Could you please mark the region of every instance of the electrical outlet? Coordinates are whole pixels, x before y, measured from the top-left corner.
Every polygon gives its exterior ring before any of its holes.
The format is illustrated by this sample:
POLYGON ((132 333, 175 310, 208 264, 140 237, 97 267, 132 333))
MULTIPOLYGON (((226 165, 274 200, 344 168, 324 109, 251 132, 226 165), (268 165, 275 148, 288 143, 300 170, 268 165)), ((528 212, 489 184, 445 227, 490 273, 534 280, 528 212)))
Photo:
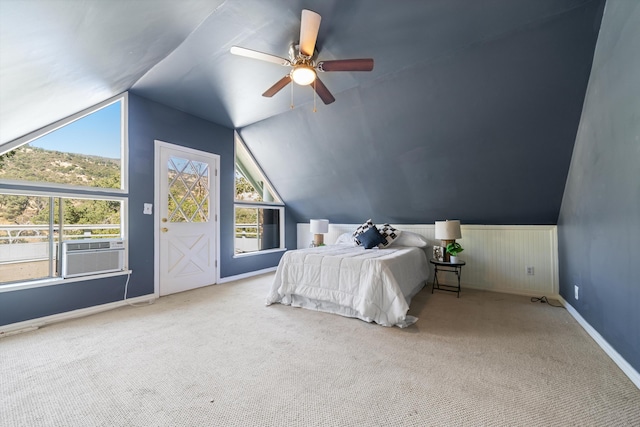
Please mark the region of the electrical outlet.
POLYGON ((576 300, 579 300, 579 287, 576 283, 576 285, 574 285, 574 289, 575 297, 576 300))
POLYGON ((526 269, 526 274, 529 275, 534 275, 534 267, 532 266, 527 266, 526 269))

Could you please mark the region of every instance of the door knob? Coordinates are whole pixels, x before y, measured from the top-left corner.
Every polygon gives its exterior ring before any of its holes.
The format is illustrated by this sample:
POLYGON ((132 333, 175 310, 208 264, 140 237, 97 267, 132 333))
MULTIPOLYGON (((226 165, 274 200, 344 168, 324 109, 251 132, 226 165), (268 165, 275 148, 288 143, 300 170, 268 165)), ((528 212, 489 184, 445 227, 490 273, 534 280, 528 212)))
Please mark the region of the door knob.
POLYGON ((167 218, 162 218, 162 222, 165 223, 167 222, 167 218))
POLYGON ((168 233, 168 228, 164 227, 161 229, 161 231, 166 233, 167 231, 168 233))

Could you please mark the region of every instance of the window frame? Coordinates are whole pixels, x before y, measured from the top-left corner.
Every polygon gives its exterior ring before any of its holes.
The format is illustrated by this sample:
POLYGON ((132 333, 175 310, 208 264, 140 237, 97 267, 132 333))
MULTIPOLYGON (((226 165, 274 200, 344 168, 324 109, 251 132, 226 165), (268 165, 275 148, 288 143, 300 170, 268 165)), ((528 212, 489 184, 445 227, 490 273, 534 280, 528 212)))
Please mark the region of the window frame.
POLYGON ((255 159, 253 155, 236 131, 234 141, 234 203, 245 204, 271 205, 278 206, 285 206, 282 199, 273 186, 260 166, 255 159), (272 201, 245 201, 236 199, 236 185, 235 174, 237 170, 236 162, 237 156, 236 144, 241 144, 243 148, 261 176, 264 184, 272 194, 276 200, 272 201))
MULTIPOLYGON (((97 104, 17 139, 0 146, 0 155, 29 143, 45 135, 93 113, 107 106, 117 102, 121 102, 120 117, 120 144, 121 159, 120 164, 121 188, 103 188, 44 182, 0 179, 0 190, 2 194, 45 197, 119 201, 121 205, 120 214, 120 230, 121 238, 127 243, 129 239, 129 173, 128 140, 128 93, 125 92, 97 104)), ((125 251, 124 256, 125 270, 120 272, 104 273, 68 278, 50 277, 11 282, 0 285, 0 293, 22 289, 27 289, 102 278, 114 276, 130 274, 129 265, 129 245, 125 243, 125 251)))
POLYGON ((92 192, 117 193, 127 195, 129 187, 128 176, 128 93, 123 93, 95 105, 40 129, 5 144, 0 145, 0 155, 6 153, 29 143, 69 124, 90 115, 98 110, 120 101, 121 103, 121 135, 120 139, 121 143, 120 151, 121 155, 120 167, 121 171, 121 188, 106 188, 53 183, 38 181, 25 181, 6 179, 0 179, 0 183, 14 186, 44 188, 54 190, 68 190, 92 192))
POLYGON ((248 203, 236 202, 234 205, 234 226, 233 230, 234 246, 234 258, 238 258, 258 255, 282 251, 286 251, 285 238, 285 205, 271 205, 263 203, 248 203), (279 211, 279 234, 280 244, 278 248, 272 248, 263 250, 259 250, 251 252, 235 253, 236 246, 235 241, 236 230, 235 213, 236 208, 244 208, 267 209, 275 209, 279 211))
POLYGON ((233 221, 233 246, 234 258, 239 258, 260 255, 277 252, 282 252, 287 250, 285 242, 285 226, 286 222, 285 215, 285 205, 282 201, 282 199, 275 189, 258 163, 238 133, 239 132, 235 132, 234 139, 234 194, 233 221), (279 248, 275 248, 242 253, 235 253, 236 246, 235 242, 236 226, 236 207, 245 208, 268 209, 278 209, 280 218, 279 226, 280 240, 279 248), (236 181, 235 176, 238 169, 236 165, 237 153, 237 144, 241 144, 256 168, 261 175, 264 184, 272 194, 278 201, 245 201, 236 199, 236 181))

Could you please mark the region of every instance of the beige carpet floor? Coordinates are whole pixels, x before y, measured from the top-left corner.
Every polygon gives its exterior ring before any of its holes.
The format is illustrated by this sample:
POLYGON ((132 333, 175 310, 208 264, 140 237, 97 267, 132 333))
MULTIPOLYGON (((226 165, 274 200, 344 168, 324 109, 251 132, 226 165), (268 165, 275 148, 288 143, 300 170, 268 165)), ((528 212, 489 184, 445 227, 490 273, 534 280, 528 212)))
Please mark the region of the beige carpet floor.
POLYGON ((123 308, 0 339, 0 426, 585 426, 640 426, 640 392, 564 309, 530 301, 525 297, 463 289, 460 300, 454 294, 424 290, 414 298, 410 313, 419 317, 417 324, 405 329, 387 328, 353 319, 280 305, 265 307, 264 299, 273 276, 267 275, 160 298, 153 306, 123 308))

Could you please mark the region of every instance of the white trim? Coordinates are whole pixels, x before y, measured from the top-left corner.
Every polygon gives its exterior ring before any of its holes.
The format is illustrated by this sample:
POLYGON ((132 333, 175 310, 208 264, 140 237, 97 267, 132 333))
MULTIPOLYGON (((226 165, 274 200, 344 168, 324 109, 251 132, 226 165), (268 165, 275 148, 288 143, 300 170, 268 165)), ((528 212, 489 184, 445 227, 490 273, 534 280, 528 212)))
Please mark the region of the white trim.
POLYGON ((244 201, 235 199, 234 202, 235 205, 248 205, 262 207, 267 207, 271 206, 276 207, 285 207, 284 203, 275 202, 253 201, 244 201))
POLYGON ((213 175, 215 190, 215 200, 212 202, 215 206, 213 211, 215 226, 215 241, 214 245, 215 251, 215 280, 214 284, 219 282, 220 276, 220 180, 219 172, 220 168, 220 155, 213 153, 174 144, 159 140, 154 140, 154 208, 153 212, 154 220, 154 297, 160 298, 159 284, 160 278, 160 238, 159 234, 160 226, 160 215, 159 211, 160 201, 159 187, 160 173, 160 148, 166 148, 171 150, 180 151, 197 156, 206 157, 213 160, 215 170, 213 175))
POLYGON ((0 326, 0 338, 17 333, 33 330, 50 324, 72 319, 88 316, 94 314, 137 303, 148 302, 150 303, 156 299, 152 294, 142 296, 114 302, 85 308, 38 318, 16 323, 0 326))
MULTIPOLYGON (((539 297, 541 296, 540 292, 524 291, 517 290, 508 288, 499 288, 487 289, 486 287, 472 283, 464 282, 462 286, 462 290, 467 289, 479 290, 487 292, 492 292, 504 294, 508 294, 529 297, 539 297)), ((559 295, 552 293, 547 293, 543 296, 545 296, 549 299, 559 299, 559 295)))
POLYGON ((263 255, 271 253, 282 252, 286 252, 288 248, 273 248, 275 249, 261 250, 260 250, 252 252, 248 252, 236 254, 234 254, 233 258, 241 258, 253 256, 263 255))
POLYGON ((215 274, 215 283, 219 283, 221 266, 220 259, 221 248, 220 247, 220 182, 221 178, 220 173, 221 166, 220 161, 220 156, 216 155, 215 165, 216 169, 215 174, 215 192, 216 196, 215 203, 215 231, 216 235, 215 242, 215 248, 216 254, 215 261, 216 265, 215 274))
POLYGON ((128 92, 126 92, 122 95, 121 112, 121 181, 122 191, 126 194, 128 194, 129 186, 129 142, 128 138, 129 130, 128 121, 129 115, 128 92))
POLYGON ((160 243, 159 242, 160 216, 158 212, 160 202, 159 187, 160 167, 159 162, 160 158, 159 141, 155 140, 154 143, 154 200, 153 219, 154 227, 153 238, 154 243, 153 247, 154 255, 154 298, 160 298, 159 287, 159 272, 160 268, 159 264, 160 254, 159 247, 160 243))
POLYGON ((80 282, 105 278, 123 275, 127 275, 133 272, 130 270, 124 270, 115 272, 91 275, 80 276, 68 278, 62 278, 58 277, 54 278, 48 278, 40 280, 35 280, 20 282, 9 284, 0 284, 0 293, 29 289, 66 284, 76 282, 80 282))
POLYGON ((634 384, 640 390, 640 374, 603 338, 562 296, 558 296, 559 300, 571 315, 612 360, 634 384))
POLYGON ((276 271, 277 267, 272 267, 241 274, 222 278, 218 282, 219 284, 226 283, 234 281, 252 277, 276 271))
MULTIPOLYGON (((5 194, 26 195, 30 195, 44 197, 54 197, 71 198, 89 200, 105 200, 122 201, 126 200, 128 196, 122 192, 122 195, 112 194, 81 193, 57 191, 53 192, 47 192, 47 190, 40 190, 31 186, 27 186, 30 188, 22 188, 22 184, 20 188, 7 188, 0 186, 0 193, 5 194)), ((0 184, 3 185, 10 181, 3 180, 0 184)))
MULTIPOLYGON (((68 184, 61 184, 36 181, 27 181, 7 179, 3 179, 0 183, 4 186, 11 186, 14 188, 21 188, 25 187, 42 189, 41 193, 46 192, 60 194, 64 191, 80 191, 84 193, 67 193, 70 194, 78 194, 89 193, 93 194, 100 193, 121 194, 126 197, 127 191, 122 189, 81 186, 76 186, 68 184)), ((25 190, 26 191, 34 191, 32 190, 25 190)))

